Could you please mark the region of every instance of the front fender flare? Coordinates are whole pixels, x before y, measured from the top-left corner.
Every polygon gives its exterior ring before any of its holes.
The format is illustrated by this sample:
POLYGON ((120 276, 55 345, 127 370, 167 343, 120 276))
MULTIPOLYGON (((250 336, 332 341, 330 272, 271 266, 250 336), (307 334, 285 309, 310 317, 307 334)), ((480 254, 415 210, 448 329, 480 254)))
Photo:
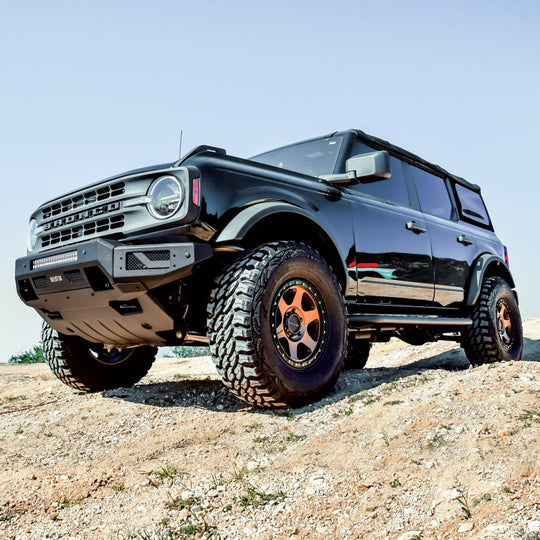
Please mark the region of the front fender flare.
MULTIPOLYGON (((327 258, 327 262, 333 267, 346 295, 353 297, 356 293, 356 282, 348 276, 346 261, 346 255, 340 250, 338 241, 326 227, 320 223, 314 212, 310 212, 309 208, 303 208, 287 202, 277 201, 264 201, 242 209, 217 235, 213 241, 215 251, 242 251, 242 242, 247 239, 254 228, 263 220, 271 216, 288 214, 290 218, 294 216, 304 220, 306 224, 312 224, 310 232, 302 241, 309 243, 317 236, 319 245, 314 247, 320 250, 322 255, 327 258)), ((287 239, 281 235, 280 240, 287 239)))
POLYGON ((308 212, 303 209, 288 203, 276 202, 261 202, 248 207, 240 211, 223 229, 217 236, 214 241, 215 244, 221 244, 241 241, 247 234, 253 226, 257 224, 260 220, 270 215, 284 212, 297 214, 314 221, 313 216, 308 212))

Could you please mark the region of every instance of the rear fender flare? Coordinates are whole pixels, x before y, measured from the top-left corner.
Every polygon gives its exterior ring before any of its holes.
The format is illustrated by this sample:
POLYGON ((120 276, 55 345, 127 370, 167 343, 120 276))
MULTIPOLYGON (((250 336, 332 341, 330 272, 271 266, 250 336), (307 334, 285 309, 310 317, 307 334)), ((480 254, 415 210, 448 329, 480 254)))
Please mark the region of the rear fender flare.
POLYGON ((499 276, 506 280, 511 288, 515 288, 515 283, 509 270, 504 261, 496 255, 485 253, 480 256, 475 262, 472 267, 470 281, 466 301, 466 307, 472 307, 477 303, 481 290, 483 282, 486 277, 499 276))

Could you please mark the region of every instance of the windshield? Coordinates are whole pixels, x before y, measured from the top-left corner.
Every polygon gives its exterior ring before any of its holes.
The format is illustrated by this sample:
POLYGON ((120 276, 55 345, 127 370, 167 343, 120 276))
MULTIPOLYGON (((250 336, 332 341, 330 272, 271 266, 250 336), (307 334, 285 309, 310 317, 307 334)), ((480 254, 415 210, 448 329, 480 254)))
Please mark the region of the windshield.
POLYGON ((344 138, 340 136, 323 139, 319 139, 291 145, 261 154, 250 158, 254 161, 294 171, 308 175, 316 176, 333 174, 336 162, 343 139, 344 138))

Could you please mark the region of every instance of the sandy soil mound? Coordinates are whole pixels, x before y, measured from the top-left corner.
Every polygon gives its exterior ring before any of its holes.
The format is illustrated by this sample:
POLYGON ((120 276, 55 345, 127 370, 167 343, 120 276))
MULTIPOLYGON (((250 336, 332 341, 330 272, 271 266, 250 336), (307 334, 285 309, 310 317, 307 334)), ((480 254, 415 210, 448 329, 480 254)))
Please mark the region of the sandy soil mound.
POLYGON ((344 372, 331 396, 306 408, 274 412, 252 409, 231 396, 221 384, 209 358, 188 360, 162 359, 136 387, 89 395, 75 392, 59 383, 44 365, 0 366, 0 539, 142 539, 199 538, 323 539, 370 538, 392 539, 495 538, 532 540, 540 538, 540 320, 525 320, 526 343, 523 361, 470 368, 461 349, 444 342, 413 348, 395 340, 375 347, 365 370, 344 372))

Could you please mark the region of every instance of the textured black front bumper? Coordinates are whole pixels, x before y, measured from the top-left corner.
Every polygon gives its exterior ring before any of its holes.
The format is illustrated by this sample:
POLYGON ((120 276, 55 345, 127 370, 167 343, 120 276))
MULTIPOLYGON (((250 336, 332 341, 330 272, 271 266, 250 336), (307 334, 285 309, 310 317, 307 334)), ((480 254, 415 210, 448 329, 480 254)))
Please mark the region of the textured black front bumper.
POLYGON ((196 243, 147 244, 131 246, 111 241, 93 240, 83 243, 21 258, 16 261, 15 277, 19 296, 28 305, 36 309, 46 322, 63 334, 80 336, 90 341, 114 345, 165 344, 164 340, 158 333, 174 330, 174 321, 168 312, 147 291, 184 278, 191 274, 195 266, 212 257, 213 251, 209 244, 196 243))

